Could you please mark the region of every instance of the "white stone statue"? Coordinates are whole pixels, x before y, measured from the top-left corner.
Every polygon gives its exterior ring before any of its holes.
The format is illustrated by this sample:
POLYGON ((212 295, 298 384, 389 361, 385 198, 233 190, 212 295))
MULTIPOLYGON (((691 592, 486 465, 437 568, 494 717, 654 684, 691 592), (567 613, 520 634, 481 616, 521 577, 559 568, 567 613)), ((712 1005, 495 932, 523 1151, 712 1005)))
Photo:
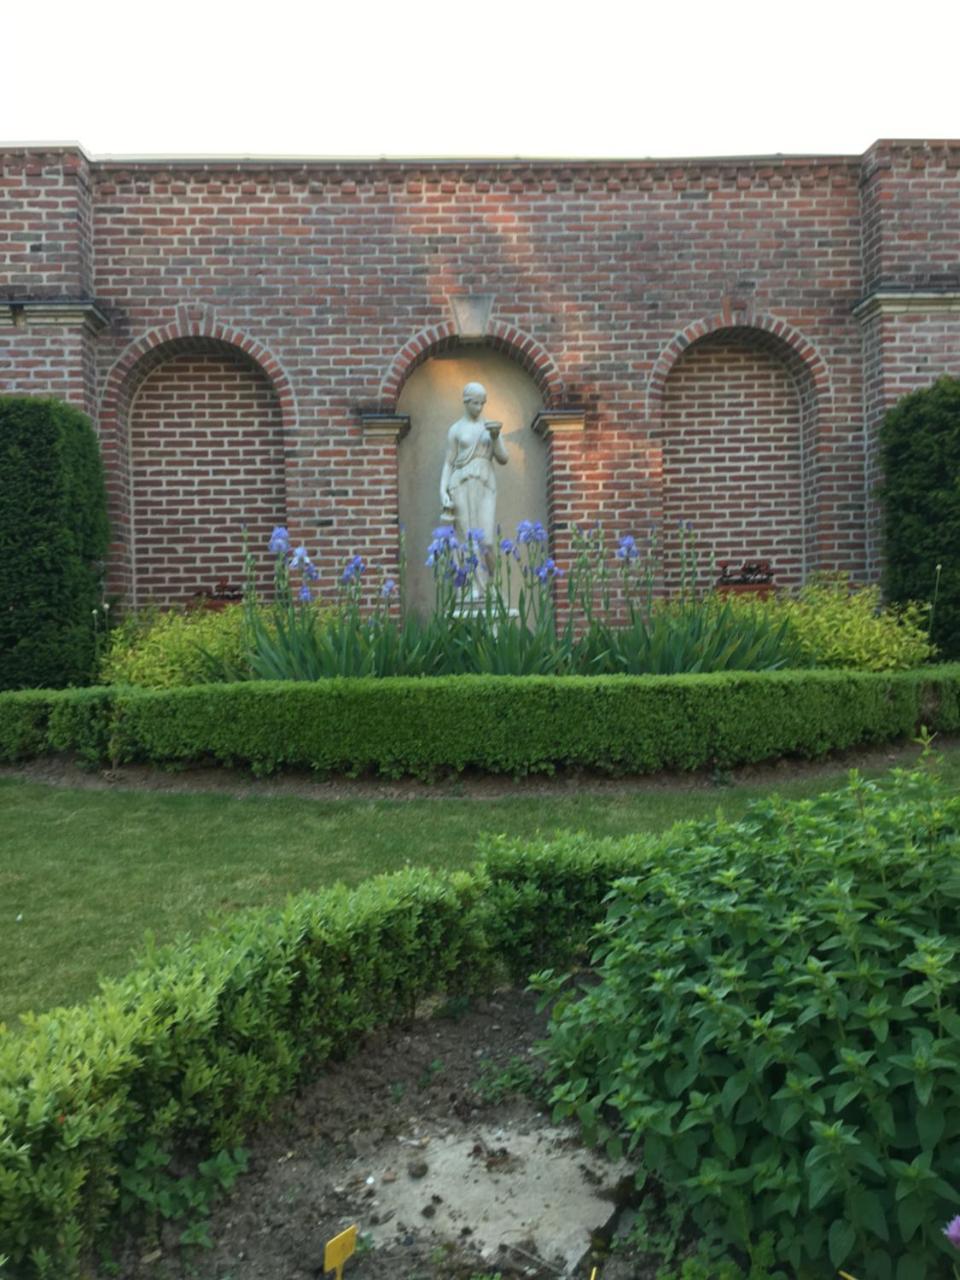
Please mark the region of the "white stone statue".
POLYGON ((502 423, 482 418, 482 412, 487 398, 485 389, 479 382, 470 382, 463 389, 464 415, 449 428, 440 485, 441 520, 454 526, 458 540, 463 544, 470 530, 482 532, 486 551, 483 578, 492 571, 496 534, 496 480, 493 462, 504 465, 508 462, 508 455, 500 435, 502 423))

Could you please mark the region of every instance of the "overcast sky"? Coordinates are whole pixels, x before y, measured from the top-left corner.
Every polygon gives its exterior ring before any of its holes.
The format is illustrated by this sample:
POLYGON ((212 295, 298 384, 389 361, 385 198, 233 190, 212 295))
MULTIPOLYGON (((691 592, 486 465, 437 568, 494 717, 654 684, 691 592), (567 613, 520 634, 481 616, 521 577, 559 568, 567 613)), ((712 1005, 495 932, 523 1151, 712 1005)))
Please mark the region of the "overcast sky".
POLYGON ((859 153, 879 137, 960 138, 959 4, 917 0, 896 5, 858 0, 682 0, 676 4, 602 0, 476 0, 469 5, 451 0, 337 0, 333 4, 262 0, 256 4, 203 0, 51 0, 33 6, 9 4, 0 25, 5 54, 0 113, 0 142, 77 141, 91 154, 187 154, 585 156, 661 157, 788 153, 859 153))

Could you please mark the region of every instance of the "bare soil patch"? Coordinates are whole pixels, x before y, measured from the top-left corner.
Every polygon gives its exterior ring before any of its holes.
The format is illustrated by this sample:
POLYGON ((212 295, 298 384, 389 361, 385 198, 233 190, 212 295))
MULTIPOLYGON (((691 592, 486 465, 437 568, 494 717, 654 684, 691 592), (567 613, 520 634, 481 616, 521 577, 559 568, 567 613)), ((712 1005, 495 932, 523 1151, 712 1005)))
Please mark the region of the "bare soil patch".
POLYGON ((599 1264, 604 1280, 649 1280, 656 1274, 653 1262, 622 1246, 609 1255, 604 1243, 627 1220, 625 1171, 582 1146, 575 1130, 552 1127, 544 1109, 528 1096, 489 1087, 507 1069, 512 1079, 529 1074, 537 1060, 531 1050, 546 1026, 528 994, 507 990, 464 1011, 453 1004, 412 1024, 370 1036, 349 1058, 330 1064, 296 1096, 278 1104, 273 1118, 248 1144, 251 1165, 229 1196, 215 1206, 209 1224, 213 1249, 178 1244, 185 1223, 165 1223, 157 1233, 115 1246, 113 1258, 96 1271, 97 1280, 120 1276, 127 1280, 314 1280, 323 1274, 324 1243, 354 1223, 360 1228, 361 1249, 345 1266, 344 1280, 485 1280, 498 1273, 505 1280, 584 1276, 599 1264))
MULTIPOLYGON (((22 763, 0 765, 0 776, 64 787, 99 790, 141 790, 171 794, 204 792, 233 796, 295 797, 322 800, 441 800, 448 798, 485 800, 525 796, 583 794, 616 796, 641 792, 707 790, 719 785, 774 786, 794 780, 835 778, 849 770, 874 771, 915 764, 921 749, 911 741, 882 746, 832 753, 821 760, 784 759, 722 771, 669 772, 611 777, 583 770, 561 770, 552 775, 530 775, 522 778, 465 772, 431 782, 410 779, 388 780, 377 777, 320 777, 308 771, 287 770, 263 779, 244 771, 217 766, 191 765, 175 769, 130 764, 107 770, 90 768, 69 755, 53 755, 22 763)), ((959 738, 938 738, 937 746, 952 746, 959 738)))

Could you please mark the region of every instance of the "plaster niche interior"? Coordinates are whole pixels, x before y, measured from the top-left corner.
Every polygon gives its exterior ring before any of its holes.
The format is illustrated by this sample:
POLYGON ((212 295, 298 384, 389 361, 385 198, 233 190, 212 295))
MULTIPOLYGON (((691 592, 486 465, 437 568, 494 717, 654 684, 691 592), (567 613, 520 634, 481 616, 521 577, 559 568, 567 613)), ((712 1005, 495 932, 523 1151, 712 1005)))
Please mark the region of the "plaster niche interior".
POLYGON ((411 428, 399 448, 399 512, 405 532, 407 567, 407 606, 423 614, 434 607, 433 571, 424 564, 432 530, 440 524, 440 479, 449 427, 463 415, 463 388, 468 382, 482 382, 488 394, 483 417, 503 422, 502 435, 509 457, 507 466, 497 466, 497 520, 505 536, 512 536, 521 519, 539 520, 547 525, 547 445, 530 428, 543 403, 541 393, 531 376, 506 355, 483 346, 464 345, 431 358, 415 369, 402 388, 396 412, 409 416, 411 428))

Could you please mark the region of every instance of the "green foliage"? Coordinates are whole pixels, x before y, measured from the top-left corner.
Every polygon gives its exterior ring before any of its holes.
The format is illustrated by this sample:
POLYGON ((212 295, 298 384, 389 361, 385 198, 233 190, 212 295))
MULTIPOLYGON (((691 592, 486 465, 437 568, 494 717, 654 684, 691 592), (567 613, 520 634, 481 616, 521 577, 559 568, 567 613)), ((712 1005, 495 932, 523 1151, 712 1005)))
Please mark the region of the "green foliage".
POLYGON ((120 1163, 118 1172, 120 1209, 128 1220, 144 1219, 149 1228, 156 1230, 158 1219, 189 1219, 180 1237, 180 1243, 213 1245, 204 1220, 216 1199, 233 1186, 238 1176, 247 1170, 248 1154, 242 1147, 231 1151, 222 1149, 208 1159, 199 1161, 195 1174, 178 1174, 171 1172, 172 1155, 151 1138, 120 1163))
POLYGON ((655 602, 648 613, 634 612, 626 627, 594 622, 574 646, 574 666, 580 670, 605 674, 653 674, 664 675, 734 671, 770 671, 784 667, 799 668, 810 664, 793 630, 791 617, 760 608, 738 607, 733 600, 710 596, 700 599, 655 602))
POLYGON ((98 442, 88 419, 78 410, 52 399, 0 396, 0 689, 52 688, 89 683, 96 661, 95 615, 100 603, 100 577, 108 540, 105 491, 98 442))
POLYGON ((931 600, 938 584, 937 602, 932 621, 932 639, 948 659, 960 656, 960 378, 942 377, 930 388, 909 394, 887 413, 881 432, 881 465, 884 478, 880 491, 884 520, 885 593, 890 600, 901 604, 913 599, 931 600))
POLYGON ((498 1068, 490 1061, 481 1061, 478 1079, 474 1087, 477 1094, 486 1103, 499 1104, 512 1095, 522 1094, 543 1100, 542 1074, 535 1063, 518 1056, 512 1056, 506 1067, 498 1068))
MULTIPOLYGON (((660 846, 634 874, 616 884, 596 954, 602 983, 577 998, 561 997, 554 1011, 547 1053, 556 1115, 578 1118, 591 1138, 628 1152, 686 1205, 698 1232, 719 1248, 734 1246, 749 1254, 772 1237, 775 1262, 810 1280, 844 1268, 856 1274, 903 1280, 941 1275, 948 1247, 941 1234, 960 1197, 960 925, 960 800, 923 769, 896 773, 887 787, 852 776, 847 790, 800 803, 774 801, 754 807, 740 823, 693 823, 660 846)), ((539 984, 555 992, 555 979, 545 974, 539 984)))
POLYGON ((720 673, 669 677, 445 677, 433 679, 342 679, 313 682, 251 682, 159 690, 119 687, 82 691, 0 695, 0 759, 15 759, 37 754, 43 737, 45 749, 75 750, 92 759, 168 763, 206 760, 249 765, 261 773, 288 766, 352 773, 372 769, 389 776, 433 777, 438 771, 472 768, 516 775, 571 766, 626 772, 730 766, 788 755, 815 757, 836 749, 912 735, 921 722, 942 733, 960 729, 960 669, 945 666, 888 674, 818 671, 720 673))
POLYGON ((212 666, 229 672, 236 681, 250 674, 243 607, 237 603, 218 610, 204 610, 153 612, 126 617, 111 634, 110 647, 101 663, 99 677, 104 684, 131 685, 153 688, 185 687, 209 682, 212 666))
POLYGON ((899 608, 882 606, 878 587, 851 588, 843 575, 819 575, 803 587, 795 596, 772 596, 763 601, 751 596, 733 596, 727 601, 735 618, 751 622, 759 616, 788 625, 798 651, 789 665, 881 672, 916 668, 932 660, 935 652, 926 631, 926 607, 912 603, 899 608))
POLYGON ((619 1113, 628 1145, 646 1141, 646 1161, 670 1187, 678 1184, 718 1248, 746 1224, 757 1267, 772 1243, 788 1257, 840 1259, 857 1274, 885 1276, 881 1256, 909 1238, 911 1260, 939 1247, 938 1229, 951 1213, 960 1112, 956 944, 960 802, 922 775, 902 775, 885 791, 857 779, 837 799, 760 805, 741 823, 689 824, 664 836, 595 841, 572 835, 531 847, 493 839, 475 871, 442 876, 413 871, 289 899, 285 908, 242 912, 199 939, 148 950, 139 967, 88 1005, 28 1018, 24 1033, 0 1035, 0 1247, 20 1275, 73 1280, 88 1249, 111 1234, 120 1207, 157 1214, 188 1209, 187 1238, 203 1240, 203 1207, 238 1162, 233 1148, 302 1075, 376 1026, 410 1014, 419 1000, 438 991, 480 991, 506 976, 523 977, 533 961, 569 968, 597 928, 602 927, 606 982, 597 992, 557 1012, 553 1053, 560 1105, 601 1133, 609 1115, 619 1113), (186 1182, 171 1181, 168 1152, 187 1149, 198 1163, 186 1182), (621 881, 608 923, 601 926, 611 882, 621 881))

